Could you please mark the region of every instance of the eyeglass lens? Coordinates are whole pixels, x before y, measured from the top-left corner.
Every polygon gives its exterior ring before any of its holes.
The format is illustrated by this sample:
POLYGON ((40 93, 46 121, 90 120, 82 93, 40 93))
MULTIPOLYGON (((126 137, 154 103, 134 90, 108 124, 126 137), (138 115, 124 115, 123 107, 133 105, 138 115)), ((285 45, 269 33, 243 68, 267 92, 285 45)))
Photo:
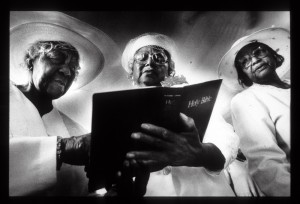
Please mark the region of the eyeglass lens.
POLYGON ((147 62, 150 56, 152 56, 152 60, 157 64, 163 64, 167 62, 168 60, 168 58, 165 53, 161 52, 157 53, 141 52, 143 53, 137 53, 135 56, 135 58, 138 62, 145 63, 147 62))
POLYGON ((240 61, 239 59, 240 64, 245 68, 249 68, 247 67, 251 66, 252 62, 252 58, 254 57, 262 59, 262 58, 266 57, 268 53, 267 49, 265 49, 260 46, 258 47, 257 48, 253 50, 251 54, 245 54, 243 58, 242 57, 240 61))

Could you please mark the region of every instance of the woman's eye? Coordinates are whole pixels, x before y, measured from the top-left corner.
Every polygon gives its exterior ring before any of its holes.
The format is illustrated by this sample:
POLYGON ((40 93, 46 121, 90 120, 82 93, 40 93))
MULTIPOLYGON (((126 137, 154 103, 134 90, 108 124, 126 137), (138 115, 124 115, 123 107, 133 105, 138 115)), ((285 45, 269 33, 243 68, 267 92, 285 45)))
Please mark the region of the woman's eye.
POLYGON ((53 63, 58 64, 63 64, 65 61, 66 57, 63 53, 57 52, 52 52, 47 54, 47 58, 53 63))
POLYGON ((165 60, 164 56, 161 54, 157 54, 155 55, 154 55, 156 59, 156 61, 160 62, 164 62, 165 60))
POLYGON ((58 64, 63 64, 64 60, 60 58, 52 58, 50 59, 53 63, 58 64))
POLYGON ((240 62, 240 63, 242 66, 246 66, 248 62, 248 60, 246 59, 242 59, 240 62))
POLYGON ((261 49, 256 49, 258 50, 255 50, 253 54, 255 55, 253 56, 261 56, 263 52, 261 49))
POLYGON ((140 61, 142 61, 146 60, 147 56, 145 53, 141 53, 137 55, 136 54, 136 59, 140 61))
POLYGON ((142 60, 146 60, 146 58, 147 58, 145 53, 144 53, 140 55, 140 59, 142 60))

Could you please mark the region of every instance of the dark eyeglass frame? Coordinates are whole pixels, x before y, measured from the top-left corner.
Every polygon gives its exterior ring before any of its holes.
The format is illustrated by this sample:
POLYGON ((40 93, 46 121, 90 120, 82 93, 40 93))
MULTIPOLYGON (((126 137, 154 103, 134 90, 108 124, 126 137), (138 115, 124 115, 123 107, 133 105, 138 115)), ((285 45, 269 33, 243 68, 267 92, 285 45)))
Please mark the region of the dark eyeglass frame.
POLYGON ((151 58, 155 64, 160 65, 164 65, 164 64, 169 62, 168 57, 164 52, 148 53, 150 52, 139 52, 134 55, 134 60, 139 63, 142 64, 146 64, 149 59, 150 56, 151 58), (159 58, 162 57, 163 61, 159 61, 159 58), (161 55, 160 57, 157 55, 161 55))
POLYGON ((245 54, 242 58, 238 60, 239 64, 243 67, 242 68, 247 70, 248 68, 252 66, 252 59, 253 57, 261 59, 265 58, 270 52, 269 52, 267 48, 265 48, 260 45, 258 47, 253 50, 252 50, 251 54, 245 54), (248 57, 250 58, 247 58, 248 57))

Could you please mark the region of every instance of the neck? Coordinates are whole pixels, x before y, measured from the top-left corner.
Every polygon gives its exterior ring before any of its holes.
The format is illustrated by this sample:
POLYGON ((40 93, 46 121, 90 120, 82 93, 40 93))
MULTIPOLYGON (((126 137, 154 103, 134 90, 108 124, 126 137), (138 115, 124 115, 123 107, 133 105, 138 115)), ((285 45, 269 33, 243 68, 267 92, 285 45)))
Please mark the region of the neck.
POLYGON ((37 90, 36 90, 35 86, 30 83, 29 85, 23 86, 17 86, 23 93, 34 105, 37 109, 41 117, 47 113, 49 113, 53 108, 52 99, 43 94, 37 90))
POLYGON ((276 87, 279 88, 286 89, 290 88, 290 84, 288 84, 284 82, 280 79, 276 73, 272 75, 265 80, 261 82, 258 83, 260 84, 267 85, 271 85, 276 87))

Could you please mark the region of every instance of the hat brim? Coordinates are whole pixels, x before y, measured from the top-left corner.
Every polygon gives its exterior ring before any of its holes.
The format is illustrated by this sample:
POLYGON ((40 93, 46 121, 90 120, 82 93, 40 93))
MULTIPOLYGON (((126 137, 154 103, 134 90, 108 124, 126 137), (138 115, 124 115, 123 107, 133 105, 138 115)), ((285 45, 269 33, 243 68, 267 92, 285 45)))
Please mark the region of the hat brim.
POLYGON ((75 82, 72 84, 72 88, 78 88, 83 86, 93 79, 100 73, 103 68, 104 58, 102 52, 92 43, 87 39, 75 32, 66 28, 56 25, 48 23, 27 23, 15 27, 10 30, 10 79, 16 83, 21 83, 24 78, 20 73, 24 72, 25 67, 21 65, 25 62, 24 61, 25 52, 30 46, 30 45, 38 41, 64 41, 69 43, 75 47, 78 51, 80 56, 80 66, 79 75, 75 82))
POLYGON ((234 92, 238 92, 246 88, 241 86, 238 82, 238 78, 234 62, 237 52, 246 45, 256 40, 257 41, 266 44, 274 50, 280 55, 284 56, 284 61, 282 65, 276 69, 276 71, 279 77, 282 78, 288 74, 290 70, 290 33, 287 29, 281 28, 272 27, 270 28, 262 29, 244 38, 239 42, 234 45, 222 58, 219 63, 218 70, 218 76, 223 79, 224 85, 234 92))

